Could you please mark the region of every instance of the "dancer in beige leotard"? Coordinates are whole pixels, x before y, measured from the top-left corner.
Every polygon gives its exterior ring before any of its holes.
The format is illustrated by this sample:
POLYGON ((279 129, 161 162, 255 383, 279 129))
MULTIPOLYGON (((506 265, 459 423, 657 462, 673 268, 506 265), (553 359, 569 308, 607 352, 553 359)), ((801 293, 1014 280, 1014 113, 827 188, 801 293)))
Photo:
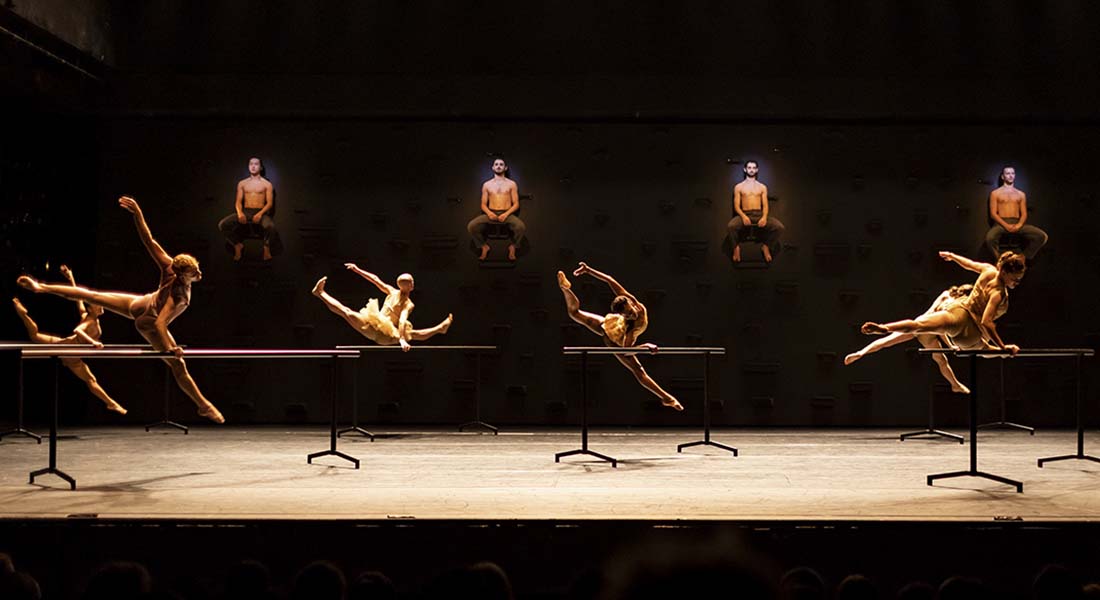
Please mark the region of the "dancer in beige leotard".
POLYGON ((121 316, 134 320, 136 329, 157 351, 175 353, 175 358, 165 358, 180 388, 198 406, 198 414, 217 423, 224 423, 224 418, 215 406, 204 397, 191 376, 182 357, 184 353, 167 329, 168 325, 189 306, 192 283, 201 279, 202 275, 198 262, 193 256, 184 253, 171 258, 152 236, 138 203, 132 198, 124 196, 119 199, 119 206, 132 213, 139 236, 150 255, 160 270, 160 284, 156 291, 141 295, 119 292, 106 292, 70 285, 48 284, 41 283, 28 276, 18 278, 18 284, 37 293, 49 293, 76 301, 82 301, 99 306, 121 316))
POLYGON ((327 277, 320 278, 311 292, 324 302, 328 309, 341 317, 353 328, 365 337, 380 345, 400 344, 404 352, 411 348, 409 342, 426 340, 438 334, 445 334, 454 320, 450 313, 442 322, 431 328, 418 330, 413 328, 409 316, 414 306, 409 296, 414 287, 414 278, 406 272, 398 277, 396 287, 388 285, 376 275, 361 269, 353 263, 346 263, 345 267, 372 283, 386 296, 380 309, 377 299, 372 298, 364 308, 358 311, 351 310, 325 291, 327 277))
MULTIPOLYGON (((575 321, 601 337, 606 345, 612 347, 633 347, 648 325, 647 311, 645 306, 612 277, 590 267, 585 262, 580 262, 578 268, 572 273, 576 276, 589 275, 606 283, 616 295, 611 306, 611 312, 603 316, 580 310, 580 302, 571 288, 571 284, 562 271, 557 271, 557 279, 565 300, 568 314, 575 321)), ((680 402, 656 383, 647 373, 636 356, 615 354, 616 359, 631 372, 640 384, 659 398, 662 404, 678 411, 685 410, 680 402)), ((659 350, 655 344, 640 344, 655 353, 659 350)))

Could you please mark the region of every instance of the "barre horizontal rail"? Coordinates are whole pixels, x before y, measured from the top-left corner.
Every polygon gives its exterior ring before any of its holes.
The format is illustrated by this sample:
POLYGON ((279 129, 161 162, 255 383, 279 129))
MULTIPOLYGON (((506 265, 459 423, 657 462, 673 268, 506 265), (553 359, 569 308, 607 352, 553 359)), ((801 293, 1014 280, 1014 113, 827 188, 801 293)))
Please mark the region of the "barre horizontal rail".
POLYGON ((568 355, 573 354, 653 354, 676 355, 697 355, 710 354, 725 355, 726 348, 714 347, 658 347, 656 352, 646 347, 609 347, 605 346, 579 347, 567 347, 562 348, 563 353, 568 355))
MULTIPOLYGON (((0 351, 7 350, 46 349, 56 348, 57 349, 69 349, 74 350, 95 348, 92 344, 82 343, 45 343, 23 342, 0 342, 0 351)), ((150 344, 104 344, 103 349, 151 349, 150 344)))
MULTIPOLYGON (((357 358, 361 354, 356 350, 334 349, 186 349, 182 358, 203 359, 216 359, 235 358, 244 359, 277 358, 289 359, 298 358, 357 358)), ((22 351, 23 357, 28 359, 63 358, 100 358, 159 359, 176 357, 173 353, 145 349, 87 350, 48 349, 31 348, 22 351)))
POLYGON ((949 348, 933 348, 929 349, 919 349, 918 353, 937 354, 951 354, 961 357, 967 357, 976 356, 990 358, 1000 358, 1009 357, 1013 358, 1028 357, 1060 357, 1091 356, 1095 355, 1095 350, 1090 348, 1041 348, 1021 349, 1014 355, 1008 350, 991 349, 981 350, 957 350, 949 348))
MULTIPOLYGON (((444 350, 459 351, 463 350, 480 351, 495 351, 500 348, 496 346, 462 345, 412 345, 410 352, 425 350, 444 350)), ((374 345, 339 345, 335 347, 338 349, 346 349, 364 351, 387 351, 402 350, 398 344, 384 346, 374 345)))

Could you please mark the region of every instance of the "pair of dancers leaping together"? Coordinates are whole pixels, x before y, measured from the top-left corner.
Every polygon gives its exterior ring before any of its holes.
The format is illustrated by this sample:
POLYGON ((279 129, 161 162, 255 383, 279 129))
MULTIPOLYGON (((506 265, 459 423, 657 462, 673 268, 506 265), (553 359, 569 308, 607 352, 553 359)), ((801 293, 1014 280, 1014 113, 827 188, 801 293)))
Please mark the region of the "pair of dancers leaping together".
MULTIPOLYGON (((388 285, 376 275, 363 270, 354 264, 348 262, 345 267, 373 284, 386 296, 380 310, 376 299, 371 299, 363 309, 354 312, 325 291, 327 277, 321 278, 313 289, 313 294, 322 300, 331 311, 341 317, 354 329, 369 339, 381 345, 400 344, 403 350, 409 351, 409 341, 422 341, 447 332, 453 320, 452 314, 434 327, 422 330, 414 329, 409 321, 409 315, 413 308, 409 295, 414 286, 413 277, 407 273, 398 276, 396 287, 388 285)), ((562 272, 557 273, 558 283, 563 293, 570 317, 601 337, 608 346, 631 347, 648 325, 646 307, 612 277, 594 269, 581 262, 574 275, 590 275, 606 283, 616 295, 609 314, 602 316, 580 310, 579 300, 571 289, 571 284, 562 272)), ((663 405, 682 411, 684 407, 670 394, 661 388, 647 373, 635 355, 616 355, 617 359, 631 372, 642 386, 656 395, 663 405)), ((659 347, 651 344, 642 345, 656 353, 659 347)))
MULTIPOLYGON (((160 285, 155 291, 142 295, 94 290, 76 285, 70 270, 62 268, 70 284, 44 284, 25 274, 17 279, 19 285, 36 293, 49 293, 77 302, 82 314, 82 320, 71 336, 64 338, 42 334, 17 298, 13 302, 33 341, 45 343, 89 343, 101 347, 98 317, 106 310, 134 321, 136 329, 155 350, 176 355, 165 359, 179 387, 197 406, 199 415, 218 423, 224 423, 223 415, 201 392, 190 374, 182 357, 184 353, 168 330, 168 325, 189 307, 192 283, 201 279, 202 275, 198 261, 189 254, 170 256, 152 236, 138 203, 132 198, 124 196, 119 199, 119 205, 132 214, 140 239, 160 271, 160 285), (83 303, 91 305, 90 310, 84 310, 83 303)), ((64 358, 63 362, 112 410, 124 414, 125 410, 105 393, 82 360, 64 358)))
MULTIPOLYGON (((1000 349, 1015 354, 1020 348, 1013 344, 1005 344, 997 332, 995 321, 1006 313, 1008 306, 1008 290, 1017 287, 1026 272, 1026 262, 1023 254, 1007 251, 1000 255, 995 265, 974 261, 950 252, 939 252, 940 257, 979 275, 973 285, 955 286, 943 292, 926 312, 916 318, 881 324, 867 321, 860 330, 865 334, 886 336, 847 356, 844 361, 845 365, 851 364, 867 355, 916 338, 925 348, 942 348, 941 339, 945 340, 949 347, 962 350, 1000 349)), ((942 375, 950 384, 953 391, 966 394, 970 392, 956 377, 944 355, 937 353, 932 355, 942 375)))

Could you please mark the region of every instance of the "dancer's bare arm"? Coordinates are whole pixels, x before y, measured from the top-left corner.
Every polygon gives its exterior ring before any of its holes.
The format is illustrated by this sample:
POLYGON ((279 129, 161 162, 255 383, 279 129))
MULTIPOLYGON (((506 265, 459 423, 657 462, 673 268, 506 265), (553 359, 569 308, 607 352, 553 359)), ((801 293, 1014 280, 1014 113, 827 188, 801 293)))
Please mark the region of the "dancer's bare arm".
MULTIPOLYGON (((155 321, 155 327, 162 340, 168 342, 173 340, 172 336, 168 333, 167 326, 186 306, 178 305, 170 295, 159 313, 155 321)), ((166 350, 182 357, 183 351, 177 346, 174 345, 166 350)))
POLYGON ((735 212, 742 220, 743 225, 747 226, 751 225, 751 222, 747 215, 742 208, 741 188, 738 184, 734 189, 734 194, 733 207, 735 212))
POLYGON ((345 263, 345 267, 349 270, 359 275, 377 287, 382 292, 387 295, 391 294, 397 291, 396 289, 386 283, 375 274, 363 270, 353 263, 345 263))
POLYGON ((518 186, 512 184, 510 192, 510 207, 497 218, 501 223, 509 216, 518 211, 519 207, 518 190, 518 186))
POLYGON ((74 333, 85 343, 90 344, 96 348, 101 349, 104 347, 103 343, 93 338, 86 333, 83 324, 74 329, 74 333))
POLYGON ((574 276, 580 276, 586 274, 606 283, 615 295, 625 296, 637 302, 637 299, 618 282, 613 277, 590 267, 584 262, 579 262, 579 266, 574 272, 574 276))
POLYGON ((402 350, 407 352, 411 349, 411 345, 409 343, 409 337, 411 332, 411 328, 408 324, 408 318, 411 311, 411 307, 406 307, 401 313, 399 317, 398 329, 399 333, 399 342, 402 350))
POLYGON ((133 214, 135 225, 142 242, 153 259, 161 269, 165 269, 171 265, 172 259, 168 254, 152 236, 139 205, 133 198, 126 196, 122 196, 119 200, 119 206, 133 214))
POLYGON ((766 226, 769 213, 769 202, 768 200, 767 187, 761 183, 762 193, 762 215, 758 222, 758 226, 762 227, 766 226))
POLYGON ((489 208, 488 199, 488 182, 483 184, 481 192, 481 211, 488 217, 490 221, 497 221, 497 215, 489 208))
POLYGON ((989 301, 983 313, 980 325, 985 335, 984 337, 992 342, 996 348, 1004 350, 1009 350, 1014 354, 1019 350, 1018 346, 1005 344, 997 332, 994 320, 1000 305, 1005 299, 1001 291, 995 291, 991 293, 989 301))
POLYGON ((939 256, 945 260, 950 262, 954 262, 963 268, 972 272, 981 273, 988 269, 995 268, 993 265, 972 260, 948 251, 940 251, 939 256))

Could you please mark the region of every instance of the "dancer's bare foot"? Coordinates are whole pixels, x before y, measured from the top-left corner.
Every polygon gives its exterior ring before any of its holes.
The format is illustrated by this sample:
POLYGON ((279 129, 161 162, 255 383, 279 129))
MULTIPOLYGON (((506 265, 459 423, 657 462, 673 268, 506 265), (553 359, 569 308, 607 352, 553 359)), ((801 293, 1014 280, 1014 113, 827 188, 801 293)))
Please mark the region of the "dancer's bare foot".
POLYGON ((262 260, 267 261, 272 260, 272 255, 269 246, 265 244, 263 248, 262 260))
POLYGON ((441 333, 446 333, 453 322, 453 314, 449 313, 447 318, 441 323, 441 333))
POLYGON ((41 293, 41 284, 31 277, 27 275, 24 275, 17 278, 17 284, 22 287, 37 293, 41 293))
POLYGON ((736 263, 741 262, 741 249, 739 245, 734 247, 732 257, 732 261, 736 263))
POLYGON ((18 298, 13 297, 12 301, 16 311, 20 316, 25 316, 29 313, 25 307, 18 298))
POLYGON ((880 335, 889 333, 889 330, 879 324, 871 322, 867 322, 862 325, 860 330, 863 334, 872 335, 880 335))
POLYGON ((861 353, 857 352, 853 353, 847 355, 844 359, 844 365, 850 365, 858 360, 864 356, 861 353))
POLYGON ((516 247, 513 245, 508 245, 508 258, 511 262, 516 260, 516 247))
POLYGON ((956 381, 951 384, 951 390, 956 393, 968 395, 972 392, 963 384, 960 382, 956 381))
POLYGON ((490 246, 486 244, 481 247, 481 252, 479 258, 482 261, 486 259, 490 251, 490 246))
POLYGON ((675 398, 670 396, 670 397, 661 401, 662 405, 672 408, 677 411, 683 411, 684 409, 683 405, 675 398))
POLYGON ((208 403, 207 406, 198 410, 198 415, 208 419, 218 424, 222 424, 226 421, 223 416, 217 408, 212 404, 208 403))
POLYGON ((560 269, 557 273, 557 278, 559 287, 564 290, 571 289, 571 284, 564 273, 560 269))
POLYGON ((327 276, 326 276, 319 279, 312 290, 312 294, 319 297, 324 293, 325 289, 325 285, 327 281, 327 276))
POLYGON ((233 258, 234 261, 240 261, 242 257, 243 248, 244 246, 241 242, 233 246, 234 253, 233 258))
POLYGON ((110 411, 115 412, 121 415, 125 415, 129 411, 116 402, 112 401, 111 402, 105 403, 106 409, 110 411))
POLYGON ((75 280, 72 272, 67 265, 62 264, 59 268, 61 273, 70 284, 75 285, 75 280))
POLYGON ((766 244, 762 244, 761 247, 764 259, 768 263, 772 262, 772 255, 770 249, 766 244))

